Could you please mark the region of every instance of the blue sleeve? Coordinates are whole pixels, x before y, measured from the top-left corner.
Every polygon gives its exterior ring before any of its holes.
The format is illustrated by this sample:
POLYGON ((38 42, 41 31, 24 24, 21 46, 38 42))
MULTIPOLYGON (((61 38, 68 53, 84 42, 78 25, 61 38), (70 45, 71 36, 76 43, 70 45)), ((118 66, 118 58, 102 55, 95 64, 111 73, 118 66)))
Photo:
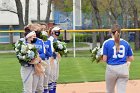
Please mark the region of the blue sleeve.
POLYGON ((132 47, 131 49, 130 45, 128 45, 128 51, 127 56, 132 56, 133 54, 132 47))
POLYGON ((103 55, 107 55, 107 45, 108 44, 104 43, 102 49, 103 49, 102 53, 103 51, 103 55))
POLYGON ((44 50, 45 47, 43 41, 42 42, 42 49, 40 50, 41 52, 40 51, 39 55, 43 61, 44 59, 45 61, 45 48, 44 50))

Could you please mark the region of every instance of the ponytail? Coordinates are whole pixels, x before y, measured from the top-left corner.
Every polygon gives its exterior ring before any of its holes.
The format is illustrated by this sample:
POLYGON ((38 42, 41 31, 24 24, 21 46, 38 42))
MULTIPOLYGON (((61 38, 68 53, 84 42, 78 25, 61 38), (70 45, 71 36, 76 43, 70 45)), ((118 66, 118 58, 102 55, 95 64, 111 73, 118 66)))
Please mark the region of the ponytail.
POLYGON ((55 27, 50 27, 48 31, 48 36, 51 36, 52 34, 52 29, 55 27))
POLYGON ((120 50, 120 35, 121 29, 119 25, 118 24, 114 24, 111 29, 112 34, 113 34, 116 48, 117 52, 120 50))

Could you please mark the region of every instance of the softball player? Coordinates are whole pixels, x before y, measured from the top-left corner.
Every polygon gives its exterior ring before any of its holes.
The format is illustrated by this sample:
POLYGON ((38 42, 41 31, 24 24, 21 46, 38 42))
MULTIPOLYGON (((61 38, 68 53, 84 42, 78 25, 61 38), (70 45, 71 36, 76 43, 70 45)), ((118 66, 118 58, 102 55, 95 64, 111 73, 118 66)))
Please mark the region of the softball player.
MULTIPOLYGON (((26 63, 22 64, 21 62, 21 70, 20 71, 23 84, 23 93, 32 93, 33 89, 33 76, 35 72, 34 69, 34 65, 32 64, 26 63)), ((25 30, 25 38, 19 39, 25 43, 32 43, 30 42, 34 41, 35 33, 34 31, 26 32, 25 30)))
MULTIPOLYGON (((43 93, 44 91, 43 83, 44 81, 44 75, 39 75, 39 76, 35 74, 34 75, 34 79, 33 84, 34 82, 33 86, 33 90, 34 88, 33 93, 35 93, 36 90, 37 92, 38 93, 43 93)), ((45 48, 44 43, 41 39, 37 38, 35 39, 37 39, 35 43, 34 43, 36 47, 38 50, 39 55, 43 61, 44 59, 45 61, 45 51, 44 46, 45 48)))
POLYGON ((49 86, 49 93, 55 93, 56 91, 56 87, 57 81, 59 74, 59 64, 58 60, 60 59, 60 54, 59 54, 54 51, 53 44, 54 41, 57 41, 57 38, 60 34, 60 28, 59 27, 55 27, 50 30, 50 34, 51 36, 47 39, 51 41, 51 48, 53 53, 51 58, 50 58, 51 72, 50 76, 49 81, 50 82, 48 86, 49 86))
POLYGON ((103 52, 103 61, 107 62, 106 73, 105 77, 106 75, 105 81, 106 79, 106 85, 107 93, 114 93, 115 84, 116 86, 117 84, 117 92, 120 93, 126 93, 126 85, 129 78, 129 69, 127 65, 127 61, 130 60, 128 61, 133 61, 133 53, 131 48, 128 42, 122 39, 120 39, 121 29, 119 25, 118 24, 114 24, 111 29, 112 37, 113 38, 106 40, 103 44, 103 48, 102 46, 103 52))
MULTIPOLYGON (((38 93, 43 93, 44 91, 43 83, 44 81, 44 75, 39 75, 39 76, 35 74, 34 73, 34 77, 33 81, 34 79, 33 84, 33 93, 35 93, 35 91, 38 93)), ((45 60, 45 48, 43 40, 42 40, 38 38, 35 38, 35 41, 33 43, 37 49, 40 57, 42 60, 45 60)), ((39 37, 39 34, 36 35, 38 36, 36 37, 39 37)), ((36 32, 37 33, 37 30, 36 32)))
POLYGON ((46 76, 44 78, 44 93, 48 93, 49 89, 48 91, 48 85, 51 83, 49 79, 50 77, 51 68, 50 63, 50 58, 52 55, 51 43, 50 40, 48 40, 44 42, 46 51, 45 58, 45 60, 47 64, 47 68, 45 70, 45 74, 46 76))
MULTIPOLYGON (((39 40, 40 36, 40 30, 39 32, 40 28, 40 25, 38 24, 29 24, 31 25, 27 25, 25 28, 25 29, 26 32, 30 32, 31 31, 35 33, 33 36, 34 36, 33 41, 32 39, 31 43, 34 44, 38 51, 38 53, 41 59, 44 60, 45 60, 45 48, 44 43, 40 38, 39 40), (31 30, 35 30, 35 32, 33 31, 31 30)), ((40 75, 34 74, 33 76, 33 80, 32 93, 38 92, 36 93, 42 93, 44 90, 43 83, 44 79, 44 75, 40 75)))

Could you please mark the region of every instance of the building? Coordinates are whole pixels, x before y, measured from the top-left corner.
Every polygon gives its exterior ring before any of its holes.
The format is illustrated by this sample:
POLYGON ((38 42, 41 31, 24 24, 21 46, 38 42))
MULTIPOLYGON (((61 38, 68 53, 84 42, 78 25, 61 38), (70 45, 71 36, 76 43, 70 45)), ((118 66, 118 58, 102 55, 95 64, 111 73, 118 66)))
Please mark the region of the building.
MULTIPOLYGON (((18 30, 19 28, 19 27, 18 24, 19 26, 18 18, 17 14, 12 12, 6 11, 0 11, 0 28, 1 32, 3 30, 18 30)), ((29 0, 29 23, 30 23, 35 20, 37 20, 37 0, 29 0)), ((16 9, 16 7, 15 0, 0 0, 0 10, 6 9, 7 10, 11 10, 17 12, 16 9)), ((47 8, 48 2, 45 0, 40 0, 40 18, 41 16, 40 20, 45 20, 47 12, 47 8)), ((0 43, 9 43, 10 41, 10 35, 12 34, 6 33, 0 33, 0 43)), ((14 33, 13 36, 13 42, 17 42, 15 41, 20 38, 20 37, 19 33, 14 33)), ((25 1, 27 0, 21 0, 21 1, 23 8, 23 14, 25 17, 25 1)), ((50 20, 53 20, 53 10, 51 14, 50 20)), ((53 4, 52 6, 52 11, 53 9, 53 4)))

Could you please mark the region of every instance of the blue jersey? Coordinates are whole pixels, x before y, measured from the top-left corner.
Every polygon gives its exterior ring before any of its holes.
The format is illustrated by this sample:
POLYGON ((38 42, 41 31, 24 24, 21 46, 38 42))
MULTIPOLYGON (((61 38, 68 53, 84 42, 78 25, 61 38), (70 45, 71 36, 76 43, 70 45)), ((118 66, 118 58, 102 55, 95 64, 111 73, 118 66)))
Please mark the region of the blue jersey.
POLYGON ((48 59, 48 58, 52 56, 53 52, 52 54, 51 41, 49 40, 45 41, 44 43, 46 51, 45 57, 48 59))
POLYGON ((34 43, 36 48, 37 48, 39 55, 43 61, 44 59, 45 61, 45 48, 44 43, 41 39, 37 38, 37 41, 34 43))
POLYGON ((114 39, 112 38, 107 40, 106 40, 103 45, 102 50, 103 48, 103 55, 106 55, 107 57, 107 64, 112 65, 118 65, 126 63, 127 59, 128 56, 132 56, 133 54, 132 50, 128 42, 122 39, 120 39, 120 50, 117 52, 114 39))

